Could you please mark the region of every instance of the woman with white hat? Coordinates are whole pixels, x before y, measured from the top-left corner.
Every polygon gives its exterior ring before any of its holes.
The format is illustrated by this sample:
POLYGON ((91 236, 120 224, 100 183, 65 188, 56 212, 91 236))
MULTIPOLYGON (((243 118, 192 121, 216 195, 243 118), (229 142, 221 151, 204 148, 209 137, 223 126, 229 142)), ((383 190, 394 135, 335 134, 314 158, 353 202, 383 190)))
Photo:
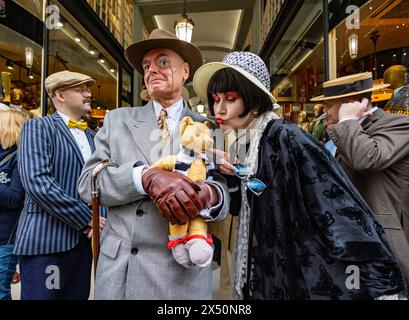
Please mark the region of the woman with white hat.
POLYGON ((231 212, 239 214, 233 295, 239 299, 375 299, 380 297, 397 298, 399 293, 404 292, 405 286, 398 263, 381 227, 364 201, 335 160, 317 140, 294 125, 278 118, 273 111, 276 99, 271 95, 269 73, 263 61, 257 55, 247 52, 234 52, 227 55, 222 62, 214 62, 203 65, 195 74, 193 84, 198 96, 208 99, 209 106, 218 123, 233 141, 228 154, 219 150, 213 150, 220 159, 219 171, 230 177, 230 187, 238 186, 239 191, 232 194, 231 212))

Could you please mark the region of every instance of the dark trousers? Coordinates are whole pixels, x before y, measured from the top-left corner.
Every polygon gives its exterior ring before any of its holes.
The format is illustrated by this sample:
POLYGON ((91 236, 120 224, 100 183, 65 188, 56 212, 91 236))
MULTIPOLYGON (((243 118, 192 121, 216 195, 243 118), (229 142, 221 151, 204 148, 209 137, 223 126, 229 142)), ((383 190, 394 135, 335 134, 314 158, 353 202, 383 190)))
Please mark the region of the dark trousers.
POLYGON ((19 261, 21 281, 21 300, 88 300, 90 289, 92 259, 91 244, 90 240, 83 234, 78 244, 72 249, 66 252, 51 254, 30 256, 26 255, 19 256, 19 261))

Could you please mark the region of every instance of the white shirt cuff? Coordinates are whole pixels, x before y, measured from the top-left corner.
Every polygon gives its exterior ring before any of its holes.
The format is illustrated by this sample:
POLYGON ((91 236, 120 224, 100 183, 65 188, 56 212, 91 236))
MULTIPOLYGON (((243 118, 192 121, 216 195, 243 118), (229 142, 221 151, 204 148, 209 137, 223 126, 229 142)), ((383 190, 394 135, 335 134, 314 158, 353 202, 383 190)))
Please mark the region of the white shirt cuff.
POLYGON ((343 122, 347 120, 357 120, 353 117, 347 117, 343 119, 340 119, 338 123, 339 123, 343 122))
POLYGON ((201 210, 199 213, 200 216, 204 218, 206 222, 214 221, 218 216, 218 212, 221 208, 223 203, 223 194, 221 188, 216 184, 207 182, 204 182, 213 187, 217 190, 219 202, 214 206, 210 208, 206 208, 201 210))
POLYGON ((142 165, 140 166, 134 167, 132 171, 133 179, 137 192, 143 195, 147 195, 143 187, 141 179, 142 174, 142 170, 147 167, 149 167, 146 165, 142 165))

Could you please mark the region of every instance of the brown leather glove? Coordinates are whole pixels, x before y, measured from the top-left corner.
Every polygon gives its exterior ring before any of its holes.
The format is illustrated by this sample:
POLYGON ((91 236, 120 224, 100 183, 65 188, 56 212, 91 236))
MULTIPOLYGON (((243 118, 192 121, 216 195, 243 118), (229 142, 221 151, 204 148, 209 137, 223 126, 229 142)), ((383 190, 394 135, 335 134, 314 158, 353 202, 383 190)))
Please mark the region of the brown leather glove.
POLYGON ((210 191, 204 182, 194 182, 179 172, 170 172, 162 170, 158 168, 151 168, 142 174, 142 183, 143 187, 159 209, 162 215, 170 222, 174 224, 184 224, 197 215, 201 209, 209 207, 211 196, 210 191))

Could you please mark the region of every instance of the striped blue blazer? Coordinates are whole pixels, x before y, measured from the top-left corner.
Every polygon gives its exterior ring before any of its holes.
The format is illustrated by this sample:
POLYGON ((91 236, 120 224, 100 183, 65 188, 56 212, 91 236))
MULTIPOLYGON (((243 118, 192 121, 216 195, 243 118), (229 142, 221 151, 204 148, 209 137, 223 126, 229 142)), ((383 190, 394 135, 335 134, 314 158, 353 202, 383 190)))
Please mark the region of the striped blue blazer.
MULTIPOLYGON (((71 249, 78 243, 82 231, 90 221, 92 216, 89 206, 81 200, 77 190, 77 181, 81 172, 84 162, 78 146, 70 131, 57 112, 51 116, 28 120, 24 125, 18 149, 18 162, 21 179, 26 195, 23 209, 20 218, 17 231, 14 254, 21 255, 34 255, 47 254, 67 251, 71 249)), ((94 134, 89 128, 85 132, 93 152, 95 148, 93 140, 94 134)))

